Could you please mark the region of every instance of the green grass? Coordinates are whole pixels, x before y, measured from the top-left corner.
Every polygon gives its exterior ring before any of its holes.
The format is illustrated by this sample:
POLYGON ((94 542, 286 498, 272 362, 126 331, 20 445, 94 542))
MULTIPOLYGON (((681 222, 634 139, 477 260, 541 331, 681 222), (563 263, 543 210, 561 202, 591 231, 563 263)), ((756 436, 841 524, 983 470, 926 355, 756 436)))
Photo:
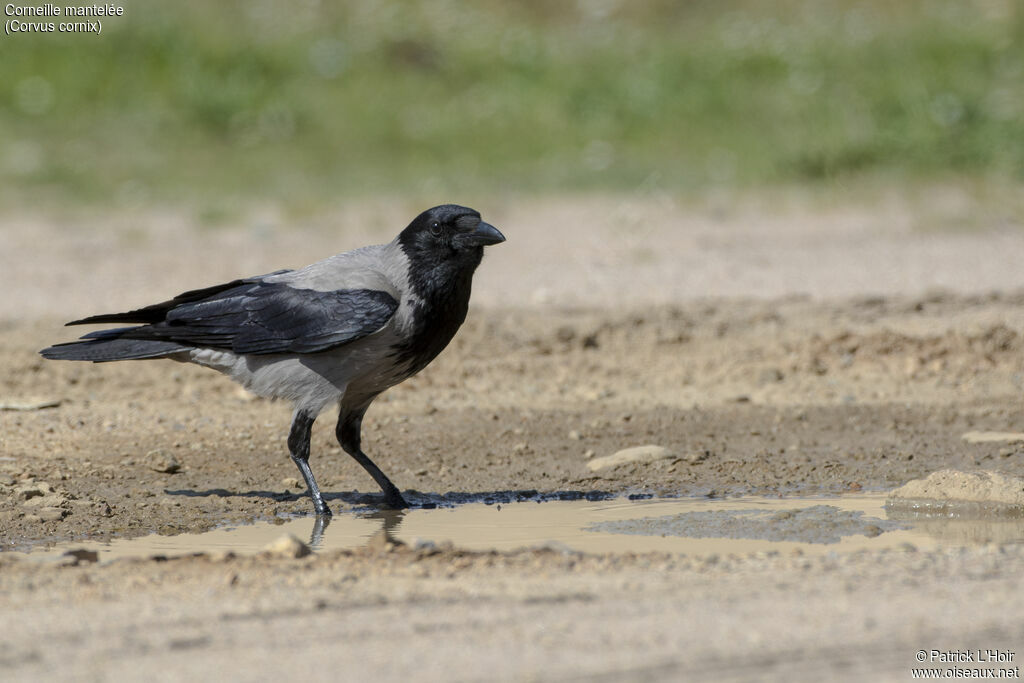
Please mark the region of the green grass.
POLYGON ((434 197, 461 197, 471 193, 631 191, 654 184, 670 192, 698 191, 713 186, 748 187, 985 178, 1014 185, 1024 179, 1024 8, 1017 2, 724 2, 464 3, 360 3, 188 2, 127 2, 125 17, 105 19, 103 35, 0 35, 0 201, 14 205, 47 201, 125 205, 183 202, 219 206, 267 197, 296 208, 367 194, 411 193, 434 197))

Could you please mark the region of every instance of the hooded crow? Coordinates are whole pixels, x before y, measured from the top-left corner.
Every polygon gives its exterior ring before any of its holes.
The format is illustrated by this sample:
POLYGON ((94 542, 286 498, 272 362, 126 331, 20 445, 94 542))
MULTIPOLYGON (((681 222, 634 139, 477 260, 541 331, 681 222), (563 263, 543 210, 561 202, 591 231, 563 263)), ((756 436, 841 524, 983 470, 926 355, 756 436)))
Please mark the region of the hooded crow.
POLYGON ((361 449, 361 419, 377 395, 424 369, 447 345, 466 318, 473 274, 483 258, 483 246, 504 242, 504 236, 471 208, 444 204, 421 213, 392 242, 341 253, 298 270, 284 270, 183 293, 168 301, 124 313, 96 315, 67 324, 136 324, 92 332, 73 342, 54 345, 39 352, 47 359, 101 362, 161 358, 197 363, 224 373, 259 396, 289 400, 295 405, 288 441, 290 455, 305 480, 317 515, 331 515, 309 466, 311 428, 318 415, 332 403, 340 406, 336 435, 342 448, 372 476, 384 493, 385 505, 396 508, 408 507, 399 490, 361 449))

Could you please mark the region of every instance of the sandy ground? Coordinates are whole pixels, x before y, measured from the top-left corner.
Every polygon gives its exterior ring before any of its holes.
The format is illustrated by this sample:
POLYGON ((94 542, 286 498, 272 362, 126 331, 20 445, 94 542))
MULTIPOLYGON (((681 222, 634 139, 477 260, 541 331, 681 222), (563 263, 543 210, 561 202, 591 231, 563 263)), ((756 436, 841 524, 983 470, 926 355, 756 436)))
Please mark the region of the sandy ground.
MULTIPOLYGON (((365 449, 414 501, 528 490, 718 496, 745 493, 793 495, 888 489, 947 466, 1024 475, 1024 444, 964 442, 967 430, 1024 431, 1020 400, 1024 373, 1024 231, 1004 218, 976 211, 963 229, 928 229, 937 211, 970 212, 958 204, 882 202, 834 208, 799 203, 683 206, 658 198, 500 203, 485 214, 510 240, 491 250, 478 275, 470 319, 450 348, 422 374, 388 393, 371 408, 364 426, 365 449), (679 457, 591 473, 587 459, 639 444, 664 445, 679 457)), ((882 552, 820 557, 753 555, 710 558, 647 555, 585 556, 541 549, 498 555, 408 549, 381 540, 364 549, 300 559, 200 557, 47 568, 0 553, 0 668, 6 681, 42 678, 178 680, 216 676, 239 679, 520 680, 840 679, 907 680, 918 650, 1022 649, 1024 548, 990 544, 959 550, 882 552)), ((72 317, 145 305, 188 288, 307 262, 361 244, 389 239, 414 210, 371 203, 332 218, 289 226, 268 209, 239 227, 205 228, 186 217, 125 215, 62 220, 10 215, 0 229, 0 433, 0 536, 6 550, 66 539, 196 531, 221 524, 309 511, 284 447, 289 407, 251 398, 214 372, 167 362, 90 365, 42 361, 36 349, 72 337, 59 323, 72 317)), ((333 442, 333 417, 324 414, 314 430, 312 466, 336 511, 377 501, 374 484, 333 442)))

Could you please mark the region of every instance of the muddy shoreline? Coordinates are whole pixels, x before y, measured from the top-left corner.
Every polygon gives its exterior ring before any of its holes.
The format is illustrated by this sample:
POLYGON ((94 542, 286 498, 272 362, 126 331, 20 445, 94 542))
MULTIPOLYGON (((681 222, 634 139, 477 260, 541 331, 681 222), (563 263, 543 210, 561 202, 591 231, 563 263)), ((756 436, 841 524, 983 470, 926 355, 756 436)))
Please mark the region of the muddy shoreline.
MULTIPOLYGON (((867 317, 862 302, 727 302, 603 318, 598 313, 477 312, 452 348, 424 373, 382 397, 366 416, 365 448, 411 498, 437 502, 493 497, 512 500, 518 490, 570 496, 644 494, 662 496, 797 495, 890 489, 939 469, 995 468, 1007 474, 1024 475, 1024 444, 964 442, 966 431, 1016 429, 1020 420, 1014 396, 1024 376, 1024 337, 1003 323, 975 322, 971 331, 941 329, 936 324, 956 315, 986 321, 1001 314, 1021 316, 1017 295, 935 301, 872 302, 871 309, 911 313, 867 317), (591 472, 588 459, 645 443, 664 446, 672 458, 591 472)), ((5 392, 18 406, 50 402, 56 406, 3 412, 4 460, 0 461, 0 515, 9 546, 48 539, 204 530, 218 524, 305 513, 310 506, 283 445, 289 408, 247 395, 217 373, 167 361, 97 365, 45 362, 33 352, 61 332, 55 325, 36 323, 6 330, 5 392), (60 519, 39 519, 39 507, 59 507, 60 519)), ((333 441, 333 417, 327 413, 315 424, 312 462, 332 505, 338 510, 377 502, 375 486, 333 441)))

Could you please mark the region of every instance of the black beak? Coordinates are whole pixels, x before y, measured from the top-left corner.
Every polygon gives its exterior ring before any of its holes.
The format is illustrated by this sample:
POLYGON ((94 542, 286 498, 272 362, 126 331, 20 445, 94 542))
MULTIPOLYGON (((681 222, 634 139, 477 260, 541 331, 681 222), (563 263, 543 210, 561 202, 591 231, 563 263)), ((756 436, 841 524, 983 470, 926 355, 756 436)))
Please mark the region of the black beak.
POLYGON ((505 241, 505 237, 493 226, 481 221, 474 232, 466 236, 465 241, 475 246, 484 246, 497 244, 505 241))

